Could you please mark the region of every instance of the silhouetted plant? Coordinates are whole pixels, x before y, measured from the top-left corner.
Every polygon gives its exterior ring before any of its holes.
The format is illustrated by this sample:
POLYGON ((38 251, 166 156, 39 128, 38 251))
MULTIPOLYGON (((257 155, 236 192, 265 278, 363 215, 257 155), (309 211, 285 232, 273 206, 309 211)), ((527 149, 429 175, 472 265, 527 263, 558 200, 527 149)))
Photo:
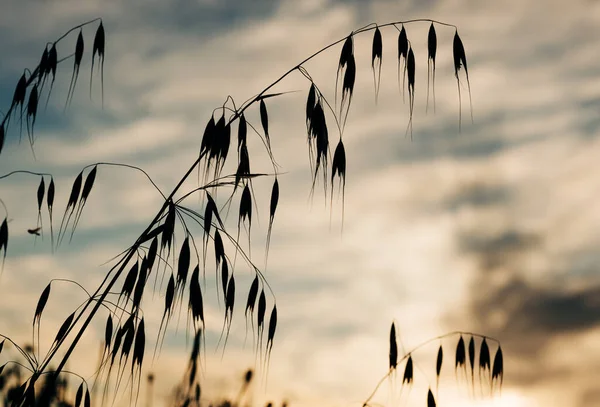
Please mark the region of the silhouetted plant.
MULTIPOLYGON (((254 277, 249 288, 245 309, 246 321, 250 320, 256 347, 262 366, 268 365, 275 338, 278 318, 275 296, 263 274, 240 244, 241 225, 247 226, 248 240, 250 244, 255 196, 252 182, 259 178, 272 178, 265 255, 266 266, 272 230, 279 203, 279 172, 272 151, 273 133, 269 126, 268 104, 283 93, 269 93, 272 88, 294 72, 302 74, 310 84, 306 105, 307 144, 312 179, 311 196, 320 181, 332 204, 337 175, 343 203, 348 164, 343 140, 343 134, 352 102, 356 77, 354 36, 374 31, 371 58, 376 100, 380 87, 380 73, 383 60, 383 29, 397 30, 398 84, 408 93, 409 121, 405 133, 413 133, 412 123, 415 97, 415 56, 405 25, 423 22, 431 24, 427 40, 429 75, 435 107, 435 64, 438 41, 435 27, 449 27, 454 30, 453 48, 454 70, 458 85, 460 102, 460 70, 462 66, 468 84, 467 60, 464 48, 455 26, 427 19, 382 24, 370 24, 319 50, 290 69, 255 96, 238 106, 230 96, 210 115, 203 133, 197 158, 170 192, 164 194, 142 169, 124 164, 101 162, 88 165, 76 176, 55 238, 53 223, 55 184, 51 174, 20 170, 11 172, 0 178, 24 174, 38 177, 37 200, 37 225, 28 232, 37 235, 44 233, 42 206, 46 197, 52 250, 58 249, 67 235, 72 239, 102 167, 119 166, 141 171, 165 199, 156 214, 132 245, 119 255, 99 286, 91 293, 86 292, 87 300, 67 317, 58 330, 50 349, 43 359, 18 347, 31 375, 12 389, 10 405, 34 405, 42 396, 49 400, 58 397, 49 389, 36 392, 35 384, 41 382, 58 384, 64 376, 64 367, 83 334, 101 307, 108 311, 102 355, 96 379, 104 379, 103 399, 107 395, 112 382, 116 395, 125 376, 132 389, 131 402, 137 400, 142 379, 141 373, 147 352, 145 324, 141 306, 154 272, 154 290, 159 276, 168 281, 164 294, 164 309, 154 355, 158 352, 172 316, 186 306, 193 324, 194 340, 180 402, 186 406, 193 402, 199 403, 200 387, 197 376, 202 348, 205 344, 204 293, 206 286, 207 259, 214 256, 217 298, 222 299, 224 306, 222 341, 225 348, 233 317, 236 290, 235 261, 239 255, 253 271, 254 277), (304 66, 310 60, 342 43, 337 70, 334 103, 330 103, 304 66), (272 164, 273 174, 252 172, 247 141, 249 129, 260 138, 272 164), (241 191, 236 237, 227 231, 222 210, 230 207, 237 191, 241 191), (197 169, 199 186, 189 191, 182 191, 184 183, 197 169), (184 204, 194 194, 201 195, 203 211, 198 211, 184 204), (248 121, 244 113, 253 108, 259 109, 260 127, 248 121), (237 156, 230 153, 233 126, 237 121, 237 156), (233 189, 222 206, 217 198, 217 190, 233 189), (234 174, 223 175, 225 164, 234 161, 237 169, 234 174), (331 128, 338 132, 336 146, 331 158, 331 128), (61 359, 55 360, 59 349, 65 352, 61 359), (57 369, 50 368, 50 362, 58 362, 57 369), (193 231, 200 228, 201 238, 193 231)), ((58 68, 72 59, 73 63, 65 110, 71 103, 85 49, 84 28, 97 24, 91 53, 92 76, 96 59, 102 87, 106 40, 102 19, 95 19, 73 28, 44 48, 38 67, 23 73, 16 86, 12 102, 0 124, 0 153, 13 118, 19 121, 19 138, 22 137, 24 118, 32 154, 35 141, 34 130, 40 100, 46 86, 48 103, 58 68), (60 58, 56 46, 71 33, 77 33, 76 47, 72 54, 60 58)), ((486 337, 461 332, 449 335, 460 335, 455 367, 466 368, 463 336, 482 338, 479 356, 479 373, 488 375, 491 386, 502 384, 502 352, 498 346, 492 367, 486 337)), ((399 360, 393 324, 390 339, 390 368, 387 377, 397 370, 400 363, 406 361, 402 384, 409 386, 414 381, 412 351, 399 360)), ((47 302, 52 299, 52 286, 65 280, 54 279, 50 282, 40 296, 33 319, 34 342, 36 326, 38 346, 41 319, 47 302)), ((0 249, 6 258, 9 241, 8 213, 0 227, 0 249)), ((91 385, 82 380, 74 403, 89 405, 91 385)), ((443 363, 443 351, 440 345, 436 367, 438 379, 443 363)), ((470 348, 471 377, 474 381, 474 356, 470 348)), ((436 404, 431 389, 427 397, 429 406, 436 404)))

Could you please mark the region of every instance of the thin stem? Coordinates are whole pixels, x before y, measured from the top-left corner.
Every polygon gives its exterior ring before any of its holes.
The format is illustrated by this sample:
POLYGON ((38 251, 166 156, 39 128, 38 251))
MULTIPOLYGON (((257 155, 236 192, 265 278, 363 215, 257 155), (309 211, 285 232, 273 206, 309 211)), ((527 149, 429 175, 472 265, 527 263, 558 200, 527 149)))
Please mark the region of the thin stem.
POLYGON ((44 173, 31 171, 27 170, 15 170, 4 175, 0 176, 0 180, 7 178, 13 175, 20 174, 26 174, 38 176, 48 176, 52 177, 52 174, 48 173, 44 173))
POLYGON ((34 363, 32 358, 18 345, 11 339, 7 336, 0 334, 0 338, 3 338, 4 340, 8 340, 25 358, 30 364, 33 369, 35 367, 35 363, 34 363))
POLYGON ((83 170, 98 165, 108 166, 123 167, 136 170, 144 174, 149 181, 154 187, 161 195, 165 200, 166 198, 164 194, 157 185, 152 179, 146 171, 139 167, 132 165, 119 163, 105 162, 99 162, 94 164, 90 164, 84 167, 83 170))

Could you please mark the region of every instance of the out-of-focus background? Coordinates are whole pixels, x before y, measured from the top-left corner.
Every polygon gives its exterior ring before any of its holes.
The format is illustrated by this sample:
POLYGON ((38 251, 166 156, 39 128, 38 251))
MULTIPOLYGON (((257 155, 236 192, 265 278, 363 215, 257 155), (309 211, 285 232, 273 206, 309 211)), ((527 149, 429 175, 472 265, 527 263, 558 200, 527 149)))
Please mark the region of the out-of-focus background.
MULTIPOLYGON (((266 276, 276 294, 279 320, 268 377, 253 389, 254 401, 286 399, 292 405, 360 406, 387 370, 389 326, 394 320, 404 348, 410 349, 431 337, 458 330, 476 332, 500 339, 506 360, 503 393, 490 400, 477 385, 474 398, 464 381, 455 382, 452 356, 457 337, 442 341, 446 354, 438 405, 587 407, 600 404, 600 274, 597 269, 600 258, 600 176, 598 172, 600 109, 600 4, 596 1, 324 1, 61 1, 8 1, 0 17, 0 108, 6 112, 23 68, 36 66, 46 41, 52 41, 74 25, 101 16, 107 33, 103 107, 97 74, 89 100, 90 53, 95 26, 86 28, 86 52, 71 106, 63 113, 71 73, 69 60, 58 75, 48 107, 36 120, 35 161, 24 135, 20 145, 18 123, 13 120, 0 160, 0 174, 22 168, 52 173, 57 187, 56 231, 73 180, 84 166, 101 160, 142 166, 167 193, 197 156, 204 127, 213 109, 231 95, 239 105, 311 53, 366 24, 428 18, 456 25, 467 53, 473 116, 471 123, 468 90, 462 77, 462 129, 458 129, 459 99, 452 58, 453 28, 437 25, 438 47, 435 87, 435 114, 431 95, 427 112, 427 22, 405 25, 417 61, 412 142, 407 134, 408 107, 397 84, 397 29, 383 28, 383 63, 380 94, 376 105, 371 68, 372 32, 356 37, 357 79, 344 137, 348 164, 342 233, 342 203, 335 193, 331 209, 318 183, 312 202, 304 110, 309 83, 296 73, 275 89, 299 91, 268 100, 270 130, 275 158, 281 166, 281 198, 274 226, 266 276)), ((9 249, 0 284, 0 332, 23 344, 31 341, 31 322, 38 297, 51 278, 70 278, 94 290, 107 268, 100 265, 132 243, 161 205, 160 195, 136 172, 102 166, 72 243, 51 255, 46 225, 44 241, 27 233, 37 219, 35 196, 39 177, 18 176, 0 180, 0 198, 6 203, 11 221, 9 249)), ((210 288, 207 294, 207 351, 202 373, 204 395, 235 395, 242 372, 256 364, 250 335, 246 342, 242 306, 252 276, 241 264, 238 306, 225 354, 216 345, 221 331, 223 310, 210 288)), ((146 370, 155 373, 154 407, 167 405, 174 386, 183 376, 190 347, 185 312, 170 325, 160 357, 146 370)), ((86 297, 75 287, 56 283, 42 321, 43 354, 63 319, 86 297)), ((262 268, 271 179, 258 179, 254 182, 258 209, 253 227, 252 259, 262 268)), ((304 66, 332 103, 340 45, 304 66)), ((89 376, 96 365, 105 316, 89 331, 68 367, 89 376)), ((410 395, 424 404, 427 386, 435 382, 433 368, 439 340, 415 356, 415 386, 410 395)), ((162 292, 144 304, 146 324, 155 335, 162 315, 162 292)), ((257 140, 251 141, 253 171, 273 171, 257 140)), ((58 49, 65 56, 74 50, 75 34, 58 49)), ((249 109, 247 119, 260 128, 258 108, 249 109)), ((328 116, 332 149, 339 136, 328 116)), ((389 403, 390 390, 383 386, 378 402, 389 403)), ((155 337, 150 333, 148 349, 153 349, 155 337)), ((234 220, 238 202, 230 210, 234 220)))

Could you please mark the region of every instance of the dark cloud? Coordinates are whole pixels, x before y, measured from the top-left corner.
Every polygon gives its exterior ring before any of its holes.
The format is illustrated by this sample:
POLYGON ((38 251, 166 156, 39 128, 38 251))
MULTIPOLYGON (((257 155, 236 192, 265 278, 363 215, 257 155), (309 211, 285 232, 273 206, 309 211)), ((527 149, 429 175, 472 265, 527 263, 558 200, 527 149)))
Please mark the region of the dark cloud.
POLYGON ((579 399, 578 406, 583 407, 595 406, 600 405, 600 388, 596 387, 593 387, 583 391, 583 393, 579 399))
MULTIPOLYGON (((511 194, 508 188, 500 185, 487 184, 483 182, 474 182, 466 185, 454 194, 445 199, 441 204, 445 209, 456 211, 464 206, 479 207, 483 207, 495 205, 506 202, 510 199, 511 194)), ((470 242, 477 245, 477 242, 470 242)))
POLYGON ((491 236, 465 235, 459 237, 459 248, 463 255, 475 259, 478 266, 477 272, 472 281, 469 312, 473 326, 478 332, 500 339, 507 358, 514 364, 508 381, 522 386, 528 386, 551 380, 562 380, 572 374, 581 374, 576 365, 566 370, 549 362, 554 356, 548 352, 551 344, 591 330, 600 326, 600 282, 590 257, 584 249, 572 254, 564 254, 560 262, 556 262, 548 272, 549 277, 542 281, 526 277, 534 271, 529 260, 531 256, 545 252, 543 236, 532 232, 526 233, 516 228, 508 228, 502 232, 491 236), (583 280, 586 284, 573 284, 583 280))
POLYGON ((527 234, 513 230, 507 230, 501 233, 487 237, 467 234, 459 238, 459 249, 466 254, 477 259, 481 271, 484 275, 500 267, 515 264, 518 260, 518 256, 526 253, 538 247, 541 243, 541 237, 531 234, 527 234))
POLYGON ((244 2, 233 0, 216 1, 211 4, 204 2, 192 2, 181 0, 175 0, 162 3, 150 3, 146 5, 142 2, 132 7, 132 11, 138 10, 138 13, 132 13, 132 16, 138 15, 144 18, 144 22, 156 24, 157 28, 181 31, 196 31, 200 34, 218 35, 229 30, 237 25, 246 24, 248 20, 269 18, 276 10, 280 2, 276 0, 267 0, 244 2))
POLYGON ((519 278, 515 278, 492 292, 487 293, 476 301, 473 307, 474 312, 481 325, 494 329, 501 335, 518 338, 519 342, 524 342, 524 337, 535 340, 538 349, 546 341, 542 338, 549 338, 553 335, 576 332, 581 332, 600 324, 600 285, 585 288, 568 292, 564 292, 564 287, 548 288, 538 288, 519 278), (505 314, 504 322, 495 328, 487 320, 492 313, 499 310, 505 314))

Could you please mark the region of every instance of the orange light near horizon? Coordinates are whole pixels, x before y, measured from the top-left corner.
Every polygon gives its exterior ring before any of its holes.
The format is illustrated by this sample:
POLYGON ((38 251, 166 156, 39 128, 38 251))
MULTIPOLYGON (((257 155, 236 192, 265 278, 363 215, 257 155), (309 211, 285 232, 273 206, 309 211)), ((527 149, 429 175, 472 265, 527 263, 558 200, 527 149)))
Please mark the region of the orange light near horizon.
MULTIPOLYGON (((505 391, 503 390, 501 395, 493 396, 495 397, 481 400, 473 400, 465 402, 463 401, 455 404, 456 406, 471 407, 538 407, 539 405, 532 397, 528 397, 517 391, 505 391)), ((449 404, 453 405, 455 403, 449 404)))

